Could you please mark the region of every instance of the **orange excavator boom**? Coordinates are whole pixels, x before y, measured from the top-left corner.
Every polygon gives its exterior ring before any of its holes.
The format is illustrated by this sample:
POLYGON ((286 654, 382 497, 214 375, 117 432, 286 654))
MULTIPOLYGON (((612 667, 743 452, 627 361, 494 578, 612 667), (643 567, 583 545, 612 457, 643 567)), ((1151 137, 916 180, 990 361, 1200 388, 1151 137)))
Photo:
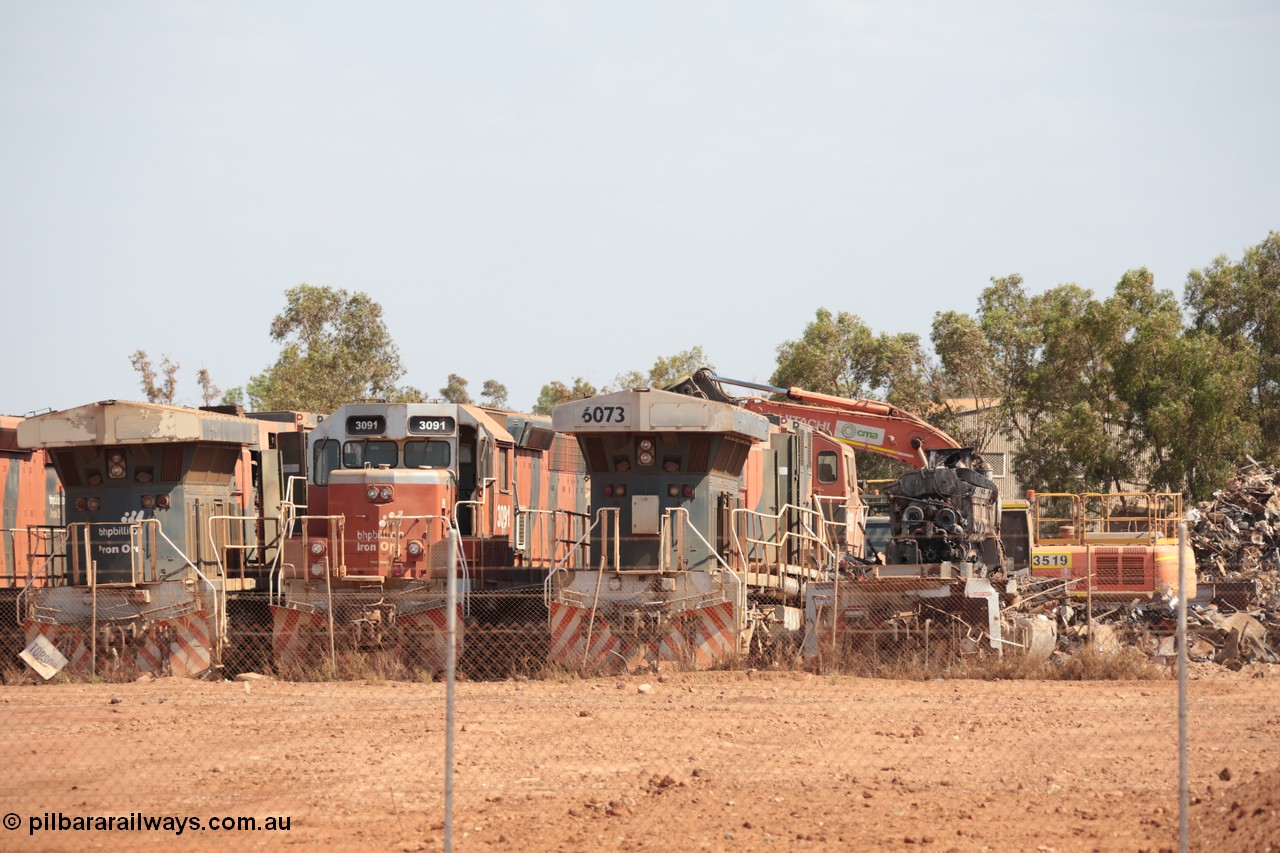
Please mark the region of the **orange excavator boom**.
POLYGON ((928 451, 960 449, 961 445, 944 431, 935 427, 917 416, 881 401, 866 399, 851 399, 809 391, 796 387, 786 388, 717 376, 704 369, 667 388, 673 391, 735 404, 754 412, 807 423, 858 449, 894 458, 918 468, 929 467, 928 451), (756 397, 734 397, 724 392, 723 385, 731 385, 783 396, 785 400, 756 397))

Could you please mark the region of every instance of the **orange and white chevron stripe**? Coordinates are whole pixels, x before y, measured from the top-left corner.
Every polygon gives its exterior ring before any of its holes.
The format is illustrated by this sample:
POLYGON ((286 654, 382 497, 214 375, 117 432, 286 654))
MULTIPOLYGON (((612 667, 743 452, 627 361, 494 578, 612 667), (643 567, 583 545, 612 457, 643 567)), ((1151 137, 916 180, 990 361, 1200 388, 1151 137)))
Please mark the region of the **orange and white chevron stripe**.
POLYGON ((325 614, 307 611, 291 607, 271 605, 273 624, 273 655, 277 669, 287 669, 313 665, 319 661, 326 645, 322 642, 327 635, 328 626, 325 614))
POLYGON ((215 637, 210 612, 198 611, 155 624, 149 629, 136 647, 137 665, 140 671, 184 677, 200 675, 212 666, 215 637))
POLYGON ((590 624, 591 609, 555 602, 550 604, 551 662, 569 669, 593 671, 618 672, 666 661, 675 662, 693 669, 709 668, 736 651, 737 623, 732 602, 726 601, 705 607, 683 611, 674 616, 668 629, 655 639, 644 641, 618 635, 598 612, 592 628, 590 624))
MULTIPOLYGON (((442 606, 410 614, 400 614, 396 616, 397 638, 397 651, 403 661, 417 665, 434 673, 444 672, 446 666, 448 649, 447 608, 442 606)), ((463 648, 463 620, 460 606, 456 613, 456 630, 455 643, 457 659, 461 659, 463 648)))

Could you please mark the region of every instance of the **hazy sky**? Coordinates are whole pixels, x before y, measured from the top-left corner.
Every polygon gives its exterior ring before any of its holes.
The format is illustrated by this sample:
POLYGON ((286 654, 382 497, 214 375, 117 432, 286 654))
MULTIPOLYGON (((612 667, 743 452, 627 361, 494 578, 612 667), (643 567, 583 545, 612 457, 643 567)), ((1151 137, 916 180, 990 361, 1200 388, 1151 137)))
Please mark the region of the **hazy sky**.
POLYGON ((1105 295, 1127 269, 1145 266, 1180 297, 1187 272, 1280 231, 1280 6, 1271 1, 1207 3, 713 2, 382 3, 4 2, 0 4, 0 272, 4 309, 0 413, 142 397, 128 357, 137 347, 181 362, 179 402, 199 404, 198 367, 225 390, 272 364, 279 350, 268 331, 288 288, 303 282, 367 292, 381 304, 412 384, 434 394, 452 371, 467 377, 474 396, 490 377, 507 385, 512 407, 530 408, 542 383, 582 376, 596 384, 698 344, 724 375, 767 381, 780 342, 799 337, 819 307, 856 312, 878 331, 927 333, 936 310, 971 310, 991 277, 1020 272, 1033 292, 1071 281, 1105 295))

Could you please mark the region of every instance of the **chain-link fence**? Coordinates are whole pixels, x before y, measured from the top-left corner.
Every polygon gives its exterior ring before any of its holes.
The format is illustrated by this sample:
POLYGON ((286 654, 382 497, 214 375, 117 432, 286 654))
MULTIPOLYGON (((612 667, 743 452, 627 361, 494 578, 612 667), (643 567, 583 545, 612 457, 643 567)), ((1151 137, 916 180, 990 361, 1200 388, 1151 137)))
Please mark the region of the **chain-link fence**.
MULTIPOLYGON (((640 601, 613 599, 595 604, 576 598, 549 601, 541 587, 471 593, 459 605, 458 671, 464 678, 477 681, 558 676, 713 670, 781 669, 881 677, 1013 676, 1079 678, 1107 674, 1091 670, 1106 663, 1116 677, 1162 671, 1176 656, 1171 607, 1053 597, 1010 605, 1008 596, 976 597, 960 583, 902 584, 891 588, 849 580, 815 585, 804 621, 788 631, 769 602, 701 599, 666 611, 640 601)), ((111 619, 112 602, 129 598, 126 590, 99 590, 96 628, 89 604, 79 618, 61 621, 7 619, 2 639, 10 661, 38 636, 46 639, 68 660, 62 677, 131 682, 141 675, 234 676, 248 671, 293 681, 370 677, 421 682, 442 675, 446 659, 445 603, 437 597, 399 597, 381 592, 339 592, 309 602, 273 603, 266 594, 235 594, 150 621, 111 619)), ((1238 667, 1251 662, 1275 662, 1276 630, 1248 617, 1199 606, 1193 610, 1192 657, 1238 667)), ((16 612, 12 593, 6 609, 16 612)))
MULTIPOLYGON (((88 837, 47 829, 50 813, 99 816, 130 813, 293 817, 290 842, 439 850, 449 827, 456 848, 575 849, 833 847, 973 849, 1175 849, 1179 838, 1178 648, 1190 652, 1188 764, 1190 837, 1196 849, 1263 849, 1276 830, 1273 796, 1280 751, 1280 672, 1276 672, 1274 602, 1210 586, 1191 607, 1187 640, 1180 644, 1173 601, 1115 600, 1054 584, 1011 588, 974 578, 879 578, 849 574, 808 585, 801 618, 769 597, 726 582, 721 595, 673 596, 658 583, 646 599, 599 572, 580 572, 582 583, 555 576, 544 586, 477 591, 463 587, 458 610, 456 727, 446 726, 447 604, 436 590, 340 591, 284 602, 260 592, 197 597, 187 609, 156 609, 153 623, 126 630, 112 608, 138 604, 120 590, 77 591, 58 610, 79 617, 56 625, 20 591, 6 590, 4 693, 9 722, 0 752, 16 771, 0 788, 31 849, 76 846, 88 837), (68 661, 49 683, 16 655, 41 636, 68 661), (445 741, 453 730, 453 809, 445 812, 445 741)), ((131 847, 157 837, 133 830, 91 836, 104 846, 131 847)), ((258 835, 256 844, 283 845, 282 837, 258 835)))

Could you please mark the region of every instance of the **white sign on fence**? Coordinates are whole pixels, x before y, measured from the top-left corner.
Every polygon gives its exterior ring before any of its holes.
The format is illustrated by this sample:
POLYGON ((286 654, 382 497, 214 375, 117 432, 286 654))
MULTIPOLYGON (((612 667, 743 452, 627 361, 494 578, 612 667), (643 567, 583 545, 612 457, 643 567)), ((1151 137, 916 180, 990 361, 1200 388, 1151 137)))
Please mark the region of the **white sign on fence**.
POLYGON ((68 661, 43 635, 39 635, 27 648, 20 652, 19 657, 32 667, 45 681, 51 678, 67 665, 68 661))

